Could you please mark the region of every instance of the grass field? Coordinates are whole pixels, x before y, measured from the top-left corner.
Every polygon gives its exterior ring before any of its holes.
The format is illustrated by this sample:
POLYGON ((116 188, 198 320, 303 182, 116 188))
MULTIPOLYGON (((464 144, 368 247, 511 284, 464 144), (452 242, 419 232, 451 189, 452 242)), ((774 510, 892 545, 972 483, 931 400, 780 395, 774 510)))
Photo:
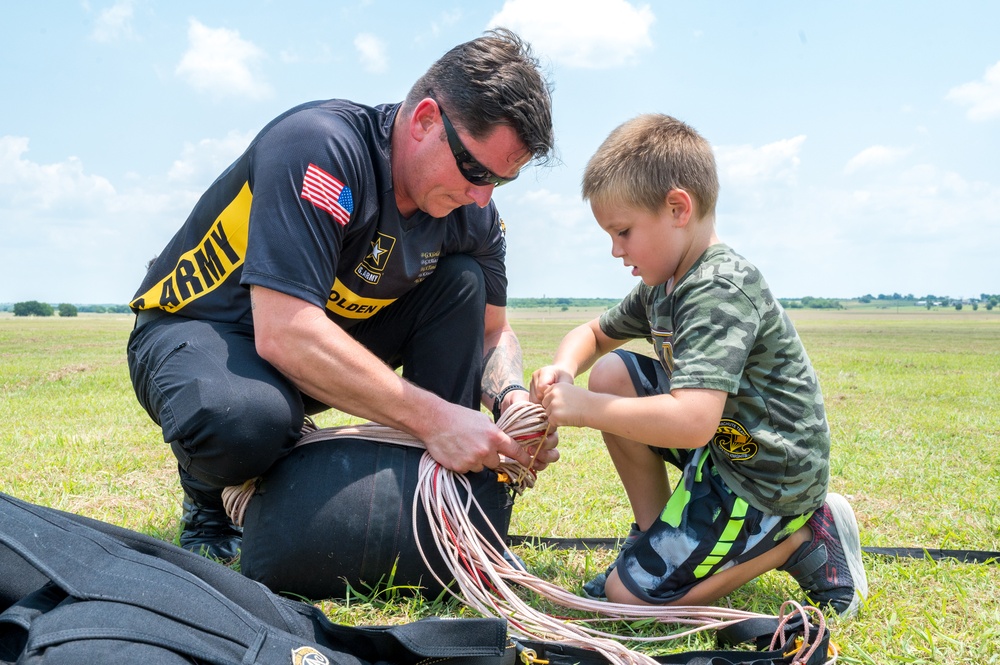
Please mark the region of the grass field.
MULTIPOLYGON (((1000 550, 1000 311, 913 310, 791 311, 821 379, 833 435, 831 488, 849 497, 858 515, 863 545, 1000 550)), ((82 315, 77 318, 22 319, 0 314, 0 491, 41 504, 79 513, 173 540, 180 512, 175 462, 157 429, 135 401, 129 382, 124 350, 132 318, 120 315, 82 315)), ((883 558, 866 555, 871 597, 856 620, 835 627, 834 638, 846 663, 1000 663, 1000 566, 883 558)), ((561 432, 562 461, 546 471, 515 507, 512 533, 570 537, 623 535, 631 519, 627 502, 596 434, 567 428, 561 432)), ((594 315, 592 311, 511 310, 524 349, 526 371, 547 363, 564 332, 594 315)), ((456 607, 410 601, 389 595, 377 602, 331 600, 321 605, 334 620, 349 623, 380 623, 458 611, 456 607)), ((523 550, 518 550, 535 572, 571 589, 609 563, 611 553, 523 550)), ((733 594, 726 602, 734 606, 773 614, 784 599, 799 596, 792 581, 783 573, 771 573, 733 594)), ((329 413, 320 424, 337 424, 344 419, 329 413)), ((697 640, 668 648, 706 646, 697 640)))

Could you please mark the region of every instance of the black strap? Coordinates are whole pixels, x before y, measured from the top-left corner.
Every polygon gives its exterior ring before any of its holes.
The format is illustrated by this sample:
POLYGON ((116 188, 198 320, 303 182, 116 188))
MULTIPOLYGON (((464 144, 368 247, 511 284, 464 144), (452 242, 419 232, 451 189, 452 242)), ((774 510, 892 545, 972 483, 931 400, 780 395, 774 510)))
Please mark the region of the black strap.
MULTIPOLYGON (((939 560, 954 559, 964 563, 997 564, 1000 560, 1000 551, 953 549, 915 548, 893 547, 889 548, 879 547, 862 547, 863 552, 871 554, 890 557, 939 560)), ((556 549, 618 549, 625 539, 607 538, 563 538, 517 535, 509 535, 506 542, 512 546, 528 544, 556 549)))
POLYGON ((499 421, 501 414, 501 409, 500 411, 501 404, 506 395, 511 392, 517 390, 528 392, 527 388, 519 384, 510 384, 499 392, 495 398, 492 411, 495 422, 499 421))
POLYGON ((954 559, 964 563, 997 564, 1000 560, 1000 552, 995 551, 955 549, 911 548, 891 547, 862 547, 862 552, 889 557, 940 560, 954 559))
MULTIPOLYGON (((654 657, 655 661, 663 665, 776 665, 789 663, 793 654, 786 654, 781 650, 753 651, 728 649, 692 651, 663 655, 654 657)), ((530 648, 534 658, 538 662, 546 661, 549 665, 607 665, 608 661, 598 652, 560 643, 523 640, 516 640, 519 652, 530 648)), ((829 632, 826 632, 813 655, 805 665, 821 665, 828 661, 829 632)), ((777 619, 771 622, 771 633, 767 637, 766 648, 777 624, 777 619)), ((532 658, 522 659, 532 663, 532 658)))

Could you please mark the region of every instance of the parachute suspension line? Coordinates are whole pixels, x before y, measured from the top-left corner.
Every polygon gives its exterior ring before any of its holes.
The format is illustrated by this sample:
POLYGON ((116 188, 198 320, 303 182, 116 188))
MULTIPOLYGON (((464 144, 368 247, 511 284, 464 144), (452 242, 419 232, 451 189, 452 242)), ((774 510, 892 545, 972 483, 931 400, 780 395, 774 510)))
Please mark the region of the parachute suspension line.
MULTIPOLYGON (((655 659, 626 647, 620 640, 642 643, 680 639, 702 631, 721 629, 747 619, 762 618, 774 620, 774 616, 721 607, 703 606, 640 606, 591 600, 572 593, 510 564, 517 559, 505 544, 499 552, 493 543, 504 543, 475 498, 466 476, 443 468, 425 451, 420 461, 418 482, 413 503, 412 522, 417 548, 428 570, 448 593, 483 616, 504 618, 512 634, 527 640, 551 641, 597 652, 614 665, 658 665, 655 659), (662 624, 677 624, 683 627, 666 635, 639 637, 632 635, 624 637, 592 627, 602 622, 652 620, 662 624), (429 521, 434 545, 454 579, 454 584, 440 578, 432 568, 419 537, 417 522, 421 508, 429 521), (511 588, 516 585, 562 607, 598 615, 588 619, 556 618, 530 606, 511 588), (471 520, 476 513, 492 533, 483 535, 471 520)), ((532 465, 550 431, 543 407, 530 402, 516 402, 503 413, 496 425, 524 447, 535 446, 529 467, 502 456, 497 475, 504 475, 516 494, 533 487, 538 476, 532 465)), ((825 617, 818 609, 787 600, 781 608, 771 648, 785 648, 784 625, 798 617, 805 629, 801 638, 786 654, 791 663, 806 663, 819 646, 826 631, 825 617), (814 619, 817 636, 810 635, 810 614, 814 619)), ((296 447, 316 441, 343 438, 359 438, 377 442, 426 448, 420 441, 409 435, 376 423, 318 429, 309 420, 296 447)), ((239 526, 260 479, 254 479, 222 491, 224 503, 231 519, 239 526)), ((836 663, 838 653, 832 649, 826 663, 836 663)))

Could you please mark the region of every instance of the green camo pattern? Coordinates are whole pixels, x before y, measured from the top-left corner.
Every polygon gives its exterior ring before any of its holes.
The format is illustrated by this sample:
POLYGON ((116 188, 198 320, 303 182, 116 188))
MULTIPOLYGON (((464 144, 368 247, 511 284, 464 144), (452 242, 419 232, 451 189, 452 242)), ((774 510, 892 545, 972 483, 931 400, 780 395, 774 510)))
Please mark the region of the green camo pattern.
POLYGON ((620 303, 603 314, 599 322, 604 333, 615 339, 648 338, 670 379, 670 387, 720 390, 728 393, 721 423, 710 445, 710 454, 722 477, 737 495, 765 513, 785 516, 807 513, 821 507, 828 488, 830 435, 822 395, 814 370, 792 323, 771 292, 758 269, 725 244, 712 245, 669 293, 663 284, 654 288, 641 283, 620 303))

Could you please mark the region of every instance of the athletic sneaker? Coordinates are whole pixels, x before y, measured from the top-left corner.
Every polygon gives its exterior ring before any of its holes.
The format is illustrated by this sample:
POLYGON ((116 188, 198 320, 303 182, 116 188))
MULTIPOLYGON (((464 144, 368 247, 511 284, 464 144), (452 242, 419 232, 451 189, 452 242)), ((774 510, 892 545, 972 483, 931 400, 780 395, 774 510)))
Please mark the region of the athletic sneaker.
POLYGON ((628 550, 634 543, 644 532, 640 530, 637 524, 633 523, 629 533, 621 547, 615 560, 605 571, 583 585, 582 589, 584 596, 594 600, 607 600, 605 589, 606 582, 608 576, 617 564, 618 560, 624 552, 628 550))
POLYGON ((821 609, 831 608, 844 618, 853 616, 867 596, 868 586, 862 560, 858 526, 853 510, 847 500, 839 494, 829 493, 822 508, 813 514, 807 523, 813 534, 812 540, 802 545, 779 570, 789 572, 806 594, 810 603, 821 609))

